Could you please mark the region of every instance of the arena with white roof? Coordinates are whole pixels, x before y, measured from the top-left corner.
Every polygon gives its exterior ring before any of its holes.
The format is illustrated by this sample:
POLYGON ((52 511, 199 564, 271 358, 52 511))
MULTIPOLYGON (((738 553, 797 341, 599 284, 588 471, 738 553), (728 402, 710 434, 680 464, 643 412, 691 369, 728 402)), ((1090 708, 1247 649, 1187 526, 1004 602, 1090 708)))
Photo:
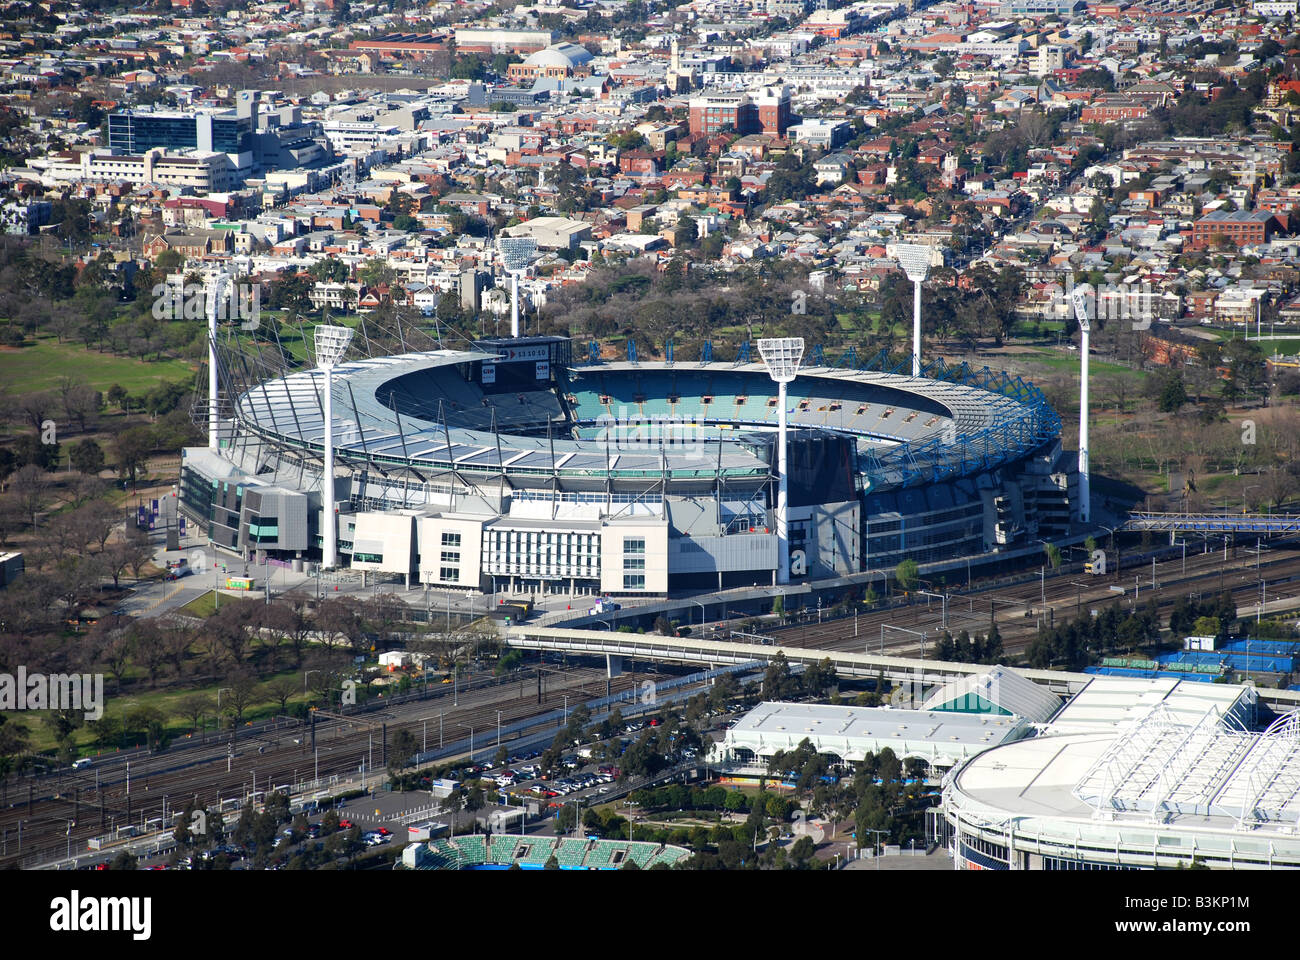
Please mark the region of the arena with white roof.
POLYGON ((942 817, 958 869, 1154 869, 1203 864, 1210 867, 1267 869, 1300 866, 1300 716, 1285 714, 1262 731, 1254 730, 1258 703, 1252 687, 1101 677, 1080 691, 1035 737, 993 747, 956 767, 944 780, 942 817))

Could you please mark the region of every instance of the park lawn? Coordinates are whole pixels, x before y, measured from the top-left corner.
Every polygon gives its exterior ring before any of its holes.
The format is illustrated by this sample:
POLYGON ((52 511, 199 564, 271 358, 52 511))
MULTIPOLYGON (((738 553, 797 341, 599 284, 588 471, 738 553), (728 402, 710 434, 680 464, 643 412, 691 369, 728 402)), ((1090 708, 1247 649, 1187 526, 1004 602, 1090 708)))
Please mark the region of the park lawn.
POLYGON ((16 394, 55 388, 60 375, 79 376, 92 388, 105 392, 115 384, 130 392, 139 393, 169 381, 191 382, 194 377, 194 367, 184 361, 174 359, 150 362, 89 350, 76 343, 58 343, 54 337, 40 337, 31 345, 13 349, 0 349, 0 381, 16 394))
MULTIPOLYGON (((263 350, 274 350, 276 336, 272 332, 272 326, 278 335, 279 341, 287 354, 301 363, 311 363, 311 358, 303 339, 304 333, 310 342, 314 336, 314 330, 322 321, 316 318, 301 317, 301 331, 298 323, 287 311, 262 310, 261 323, 255 337, 261 342, 263 350)), ((357 330, 356 343, 365 344, 361 334, 361 318, 359 314, 339 315, 331 313, 329 320, 330 325, 341 325, 357 330)), ((241 338, 248 342, 248 335, 240 332, 241 338)), ((251 343, 246 342, 245 346, 252 349, 251 343)))
MULTIPOLYGON (((179 607, 177 612, 197 618, 207 618, 214 614, 216 607, 215 591, 209 591, 179 607)), ((221 604, 228 604, 255 602, 263 602, 263 598, 260 592, 253 591, 257 597, 239 598, 222 593, 221 604)))
POLYGON ((1064 323, 1060 321, 1041 321, 1037 323, 1021 321, 1014 328, 1009 339, 1018 340, 1029 340, 1040 339, 1050 336, 1055 336, 1064 330, 1064 323))
MULTIPOLYGON (((1013 359, 1026 364, 1033 365, 1037 364, 1055 371, 1077 371, 1079 367, 1079 359, 1077 355, 1066 355, 1051 349, 1035 349, 1032 355, 1017 355, 1013 359)), ((1091 377, 1099 374, 1125 376, 1139 383, 1145 375, 1122 365, 1103 361, 1093 358, 1089 365, 1091 377)))
MULTIPOLYGON (((104 715, 122 719, 128 710, 150 707, 161 711, 166 717, 166 728, 171 741, 182 739, 190 735, 189 718, 173 716, 178 703, 191 694, 207 695, 215 706, 219 682, 207 687, 123 694, 115 693, 116 684, 112 676, 105 676, 104 715)), ((301 672, 295 669, 264 678, 257 683, 252 702, 243 715, 245 725, 279 715, 279 704, 271 699, 265 688, 278 676, 289 676, 301 680, 301 672)), ((27 722, 31 751, 38 753, 56 750, 57 746, 53 731, 43 720, 49 711, 27 711, 22 718, 27 722)), ((96 747, 94 733, 85 725, 73 733, 79 756, 95 756, 114 752, 114 748, 96 747)), ((310 694, 298 692, 287 701, 286 707, 310 701, 310 694)), ((133 668, 126 671, 125 678, 144 677, 143 672, 133 668)), ((143 745, 143 735, 139 735, 139 743, 122 744, 131 747, 143 745)), ((206 722, 211 726, 211 716, 206 722)))

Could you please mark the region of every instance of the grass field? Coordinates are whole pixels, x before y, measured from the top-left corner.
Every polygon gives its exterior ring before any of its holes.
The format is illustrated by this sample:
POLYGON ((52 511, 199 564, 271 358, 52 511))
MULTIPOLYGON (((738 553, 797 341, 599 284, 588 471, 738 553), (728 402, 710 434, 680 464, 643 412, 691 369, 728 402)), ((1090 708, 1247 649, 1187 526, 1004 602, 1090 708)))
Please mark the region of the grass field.
MULTIPOLYGON (((190 734, 189 719, 174 715, 178 705, 185 697, 195 694, 207 695, 215 707, 219 683, 208 687, 116 694, 114 679, 108 675, 104 681, 104 715, 122 719, 127 712, 147 708, 157 709, 166 716, 166 728, 171 739, 183 739, 190 734)), ((22 717, 28 728, 30 748, 36 753, 57 749, 54 732, 44 720, 49 711, 29 711, 22 717)), ((250 707, 244 713, 244 724, 276 716, 280 713, 278 701, 272 701, 268 688, 274 677, 267 677, 256 684, 250 707)), ((73 734, 80 756, 115 752, 113 747, 95 747, 95 733, 84 725, 73 734)), ((287 701, 286 707, 311 699, 308 693, 297 693, 287 701)), ((143 735, 132 735, 129 743, 121 743, 123 747, 144 745, 143 735)), ((302 675, 297 669, 279 674, 300 680, 302 675)), ((138 671, 128 671, 127 677, 131 678, 138 671)), ((213 721, 209 715, 207 725, 211 728, 213 721)))
POLYGON ((129 392, 138 393, 168 381, 192 382, 195 375, 194 368, 184 361, 172 360, 149 362, 97 352, 73 343, 59 344, 55 338, 39 338, 30 346, 0 350, 0 382, 16 394, 55 388, 59 376, 68 375, 79 377, 92 388, 105 392, 116 383, 129 392))
MULTIPOLYGON (((1037 349, 1032 354, 1008 355, 1005 359, 1010 362, 1017 362, 1032 366, 1039 366, 1056 371, 1078 372, 1080 363, 1078 357, 1061 353, 1050 349, 1037 349)), ((1090 363, 1090 376, 1105 375, 1115 375, 1124 376, 1140 381, 1145 375, 1122 365, 1110 363, 1093 358, 1090 363)))
MULTIPOLYGON (((178 612, 192 617, 205 618, 212 616, 216 608, 215 594, 212 590, 185 604, 179 608, 178 612)), ((253 598, 236 598, 223 593, 221 601, 222 604, 230 604, 254 602, 253 598)), ((260 593, 256 595, 258 602, 262 599, 260 593)))

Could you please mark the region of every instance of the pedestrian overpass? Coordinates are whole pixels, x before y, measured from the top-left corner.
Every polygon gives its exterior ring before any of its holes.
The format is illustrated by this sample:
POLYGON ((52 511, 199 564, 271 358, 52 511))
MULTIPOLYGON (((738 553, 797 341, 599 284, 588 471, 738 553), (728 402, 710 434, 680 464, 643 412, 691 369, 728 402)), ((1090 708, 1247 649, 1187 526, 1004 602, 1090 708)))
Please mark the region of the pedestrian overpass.
MULTIPOLYGON (((715 666, 770 660, 780 651, 789 663, 811 665, 828 660, 840 677, 873 678, 881 676, 894 683, 910 683, 923 689, 959 678, 986 673, 990 666, 875 654, 741 642, 579 629, 520 625, 507 628, 502 633, 508 645, 516 649, 561 652, 606 657, 611 676, 620 673, 623 658, 715 666)), ((1093 679, 1094 675, 1016 667, 1016 673, 1062 696, 1072 696, 1093 679)), ((1300 691, 1259 689, 1260 700, 1280 710, 1293 710, 1300 706, 1300 691)))
POLYGON ((1133 512, 1121 529, 1128 531, 1222 533, 1277 535, 1300 533, 1300 515, 1245 514, 1228 512, 1196 513, 1133 512))

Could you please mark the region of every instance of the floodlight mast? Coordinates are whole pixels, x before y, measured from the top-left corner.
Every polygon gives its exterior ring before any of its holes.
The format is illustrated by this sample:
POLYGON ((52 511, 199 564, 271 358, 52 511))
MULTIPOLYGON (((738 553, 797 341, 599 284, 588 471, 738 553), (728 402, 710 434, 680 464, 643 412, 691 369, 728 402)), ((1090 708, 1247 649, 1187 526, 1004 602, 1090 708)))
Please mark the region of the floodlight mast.
POLYGON ((220 273, 214 278, 210 278, 205 285, 205 303, 208 325, 209 357, 208 445, 213 452, 219 449, 218 374, 216 348, 218 304, 225 275, 220 273))
POLYGON ((787 384, 796 378, 804 349, 804 338, 759 339, 758 346, 760 355, 770 376, 778 385, 778 493, 776 515, 776 529, 778 542, 777 584, 788 584, 790 575, 788 523, 787 419, 787 384))
POLYGON ((912 376, 919 377, 921 370, 921 284, 927 278, 930 266, 931 247, 921 244, 900 244, 895 246, 895 257, 914 287, 913 330, 912 376))
POLYGON ((529 260, 536 251, 537 245, 534 237, 503 237, 498 242, 498 247, 501 254, 504 268, 511 277, 511 336, 517 339, 520 335, 519 322, 519 300, 518 283, 520 274, 526 271, 529 260))
POLYGON ((511 272, 511 332, 512 338, 517 338, 520 336, 519 318, 519 297, 518 284, 519 276, 517 272, 511 272))
POLYGON ((1078 464, 1080 501, 1079 518, 1082 523, 1090 523, 1089 403, 1090 320, 1088 310, 1088 291, 1076 287, 1071 293, 1072 304, 1081 332, 1080 411, 1078 464))
POLYGON ((315 331, 315 343, 317 364, 324 374, 324 450, 322 474, 322 568, 327 569, 337 566, 337 521, 335 515, 334 461, 332 430, 333 426, 332 409, 332 370, 342 358, 355 332, 351 328, 329 325, 319 325, 315 331))

